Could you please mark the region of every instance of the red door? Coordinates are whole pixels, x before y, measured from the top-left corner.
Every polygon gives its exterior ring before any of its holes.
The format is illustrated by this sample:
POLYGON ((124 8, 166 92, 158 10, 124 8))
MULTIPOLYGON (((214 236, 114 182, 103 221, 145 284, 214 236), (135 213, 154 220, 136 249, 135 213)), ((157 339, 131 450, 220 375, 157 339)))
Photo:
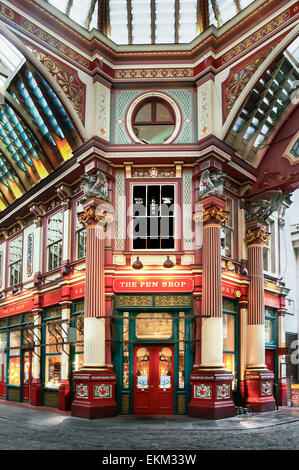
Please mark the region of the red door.
POLYGON ((135 346, 134 351, 134 414, 173 414, 174 410, 174 378, 173 369, 174 358, 172 346, 135 346))
POLYGON ((30 350, 24 352, 23 365, 23 401, 29 401, 30 399, 30 387, 32 379, 32 351, 30 350))

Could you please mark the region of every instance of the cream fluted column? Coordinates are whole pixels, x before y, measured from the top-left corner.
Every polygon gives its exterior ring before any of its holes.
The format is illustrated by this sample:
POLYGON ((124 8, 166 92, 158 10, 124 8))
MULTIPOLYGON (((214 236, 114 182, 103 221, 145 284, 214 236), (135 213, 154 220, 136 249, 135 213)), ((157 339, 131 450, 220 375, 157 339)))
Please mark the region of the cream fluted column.
MULTIPOLYGON (((201 363, 200 368, 224 369, 223 356, 223 337, 222 296, 221 281, 222 283, 221 258, 221 242, 220 235, 221 225, 225 220, 225 215, 223 211, 224 203, 219 199, 213 197, 210 205, 204 206, 203 219, 203 264, 202 287, 202 336, 201 363)), ((202 201, 204 205, 208 201, 202 201)))
POLYGON ((235 408, 232 398, 232 383, 233 375, 225 370, 223 360, 223 328, 222 305, 222 281, 221 258, 221 242, 220 235, 221 225, 226 221, 225 200, 215 195, 211 195, 198 202, 202 209, 194 215, 194 220, 203 223, 202 289, 201 334, 201 359, 200 366, 191 373, 191 400, 189 406, 189 416, 217 419, 229 417, 235 415, 235 408))
POLYGON ((258 221, 253 221, 248 223, 245 237, 248 247, 248 271, 250 282, 248 292, 248 302, 247 343, 247 363, 245 377, 247 396, 247 403, 251 406, 254 411, 269 411, 275 409, 275 402, 273 396, 273 388, 274 374, 267 370, 265 363, 265 336, 264 313, 264 287, 263 264, 263 245, 268 241, 270 236, 265 229, 265 224, 258 221))
POLYGON ((105 214, 95 215, 99 206, 108 204, 107 202, 93 197, 92 199, 83 204, 84 212, 79 218, 80 222, 85 224, 87 229, 86 252, 86 275, 85 292, 84 315, 84 363, 83 368, 87 367, 104 368, 106 364, 105 357, 105 272, 104 257, 105 241, 104 237, 105 227, 105 214))
POLYGON ((104 258, 105 240, 105 234, 108 222, 112 222, 113 217, 108 211, 109 202, 96 197, 92 197, 83 203, 84 212, 79 215, 79 221, 85 225, 87 230, 86 251, 86 272, 84 306, 84 363, 82 369, 74 373, 73 378, 74 382, 75 398, 72 404, 72 415, 87 418, 99 418, 113 416, 118 412, 115 400, 115 390, 116 376, 106 363, 105 350, 105 335, 106 321, 105 298, 105 262, 104 258))

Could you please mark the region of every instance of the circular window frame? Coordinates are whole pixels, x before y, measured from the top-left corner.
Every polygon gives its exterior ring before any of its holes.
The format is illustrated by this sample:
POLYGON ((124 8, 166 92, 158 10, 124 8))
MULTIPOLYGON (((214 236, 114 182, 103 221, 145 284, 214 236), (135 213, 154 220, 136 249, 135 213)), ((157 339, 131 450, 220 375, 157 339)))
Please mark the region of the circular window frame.
POLYGON ((181 127, 182 119, 181 112, 176 102, 169 96, 165 94, 158 92, 147 92, 143 94, 138 96, 131 104, 128 109, 126 117, 126 125, 128 133, 130 137, 134 143, 139 143, 145 145, 162 145, 170 143, 174 141, 177 137, 181 127), (174 125, 174 129, 171 135, 167 138, 165 142, 158 144, 146 144, 139 139, 136 135, 133 128, 133 117, 138 111, 141 108, 143 100, 146 103, 149 99, 153 99, 156 98, 162 102, 166 102, 169 107, 170 107, 174 117, 175 122, 174 125))

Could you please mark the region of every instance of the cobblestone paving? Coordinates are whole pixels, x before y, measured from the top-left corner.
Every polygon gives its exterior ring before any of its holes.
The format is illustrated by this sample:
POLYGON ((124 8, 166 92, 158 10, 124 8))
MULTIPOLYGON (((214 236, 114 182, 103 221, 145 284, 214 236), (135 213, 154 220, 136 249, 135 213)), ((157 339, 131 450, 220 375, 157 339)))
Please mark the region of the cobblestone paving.
POLYGON ((155 450, 262 450, 270 449, 291 450, 299 450, 299 408, 285 408, 269 413, 243 415, 223 420, 211 421, 192 418, 187 416, 147 417, 121 416, 99 420, 88 420, 76 418, 66 415, 62 415, 0 404, 0 450, 134 450, 138 449, 155 450))

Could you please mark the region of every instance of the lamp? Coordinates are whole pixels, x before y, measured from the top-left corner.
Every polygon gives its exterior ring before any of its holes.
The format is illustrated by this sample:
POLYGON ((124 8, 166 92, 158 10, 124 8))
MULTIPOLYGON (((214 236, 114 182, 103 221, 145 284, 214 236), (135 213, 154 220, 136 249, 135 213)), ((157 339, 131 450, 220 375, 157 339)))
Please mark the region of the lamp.
POLYGON ((15 294, 19 292, 19 288, 15 286, 12 288, 12 293, 15 294))
POLYGON ((173 268, 174 266, 174 264, 172 260, 171 260, 169 255, 167 255, 167 259, 165 261, 163 265, 166 268, 173 268))
POLYGON ((136 269, 142 269, 143 267, 143 263, 139 260, 139 256, 137 256, 137 257, 133 264, 132 265, 133 268, 136 269))

